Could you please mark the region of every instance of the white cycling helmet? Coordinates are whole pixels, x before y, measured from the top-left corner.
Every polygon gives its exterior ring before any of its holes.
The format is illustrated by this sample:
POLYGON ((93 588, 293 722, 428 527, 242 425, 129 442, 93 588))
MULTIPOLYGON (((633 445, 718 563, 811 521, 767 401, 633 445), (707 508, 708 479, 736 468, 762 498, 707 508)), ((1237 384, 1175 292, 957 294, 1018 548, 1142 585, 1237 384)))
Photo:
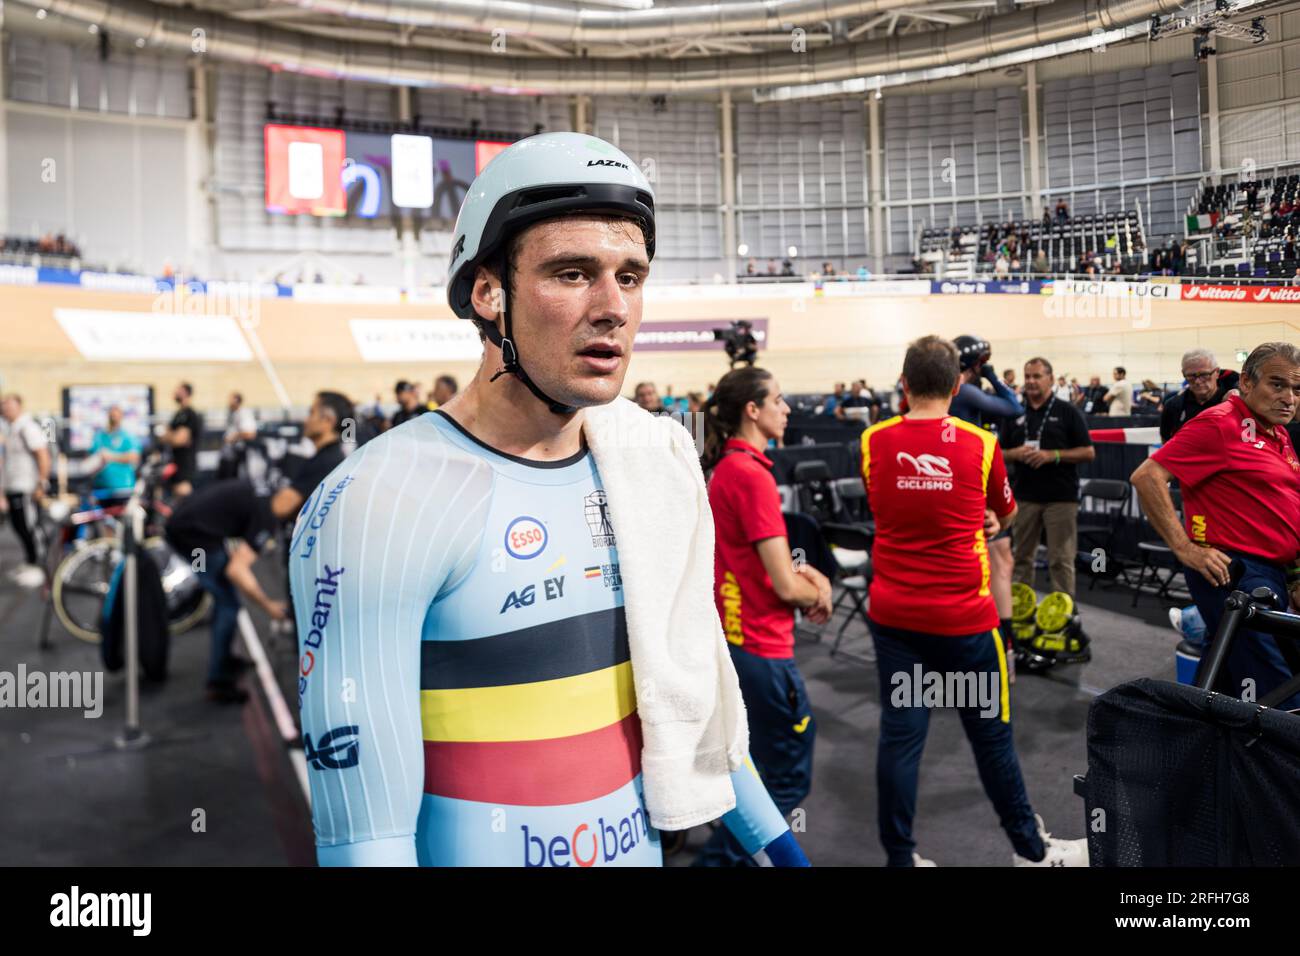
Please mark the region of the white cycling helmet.
POLYGON ((476 313, 470 300, 477 267, 493 257, 510 238, 529 225, 572 212, 612 213, 643 221, 647 256, 654 258, 654 192, 640 168, 618 148, 598 138, 572 131, 538 134, 515 143, 496 156, 471 184, 458 214, 448 274, 447 294, 450 307, 459 318, 476 320, 489 339, 502 350, 504 364, 493 380, 503 374, 514 374, 540 399, 561 415, 575 409, 552 400, 536 386, 521 367, 518 346, 513 340, 509 300, 503 304, 503 332, 476 313))
POLYGON ((477 318, 470 301, 475 270, 511 236, 529 225, 573 211, 612 212, 647 221, 647 256, 654 258, 654 197, 652 187, 638 166, 618 148, 594 136, 572 132, 543 133, 518 141, 496 156, 471 184, 458 214, 448 276, 448 302, 460 318, 477 318))

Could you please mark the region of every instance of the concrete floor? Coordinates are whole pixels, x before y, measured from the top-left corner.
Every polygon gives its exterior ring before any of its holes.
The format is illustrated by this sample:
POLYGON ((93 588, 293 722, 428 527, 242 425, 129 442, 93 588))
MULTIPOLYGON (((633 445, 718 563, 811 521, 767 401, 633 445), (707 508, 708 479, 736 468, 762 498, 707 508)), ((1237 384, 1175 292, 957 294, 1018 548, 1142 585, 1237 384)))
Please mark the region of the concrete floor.
MULTIPOLYGON (((261 696, 244 708, 212 706, 201 697, 208 638, 201 627, 172 641, 171 678, 142 694, 142 724, 157 739, 150 748, 126 753, 112 747, 125 710, 123 677, 104 676, 104 715, 94 720, 70 710, 0 710, 0 865, 280 865, 310 859, 310 821, 282 743, 271 732, 261 696), (195 832, 199 810, 207 830, 195 832)), ((1092 694, 1141 675, 1172 679, 1175 634, 1154 598, 1146 597, 1137 613, 1127 608, 1130 591, 1081 593, 1084 626, 1094 643, 1090 664, 1062 666, 1046 677, 1021 674, 1012 690, 1014 733, 1030 799, 1053 833, 1065 837, 1083 837, 1083 803, 1072 792, 1072 775, 1086 770, 1084 727, 1092 694)), ((881 865, 885 859, 876 837, 874 768, 879 692, 875 667, 829 656, 830 637, 817 644, 803 639, 795 652, 819 723, 812 790, 806 802, 806 831, 798 836, 812 862, 820 866, 881 865)), ((1012 852, 978 783, 974 762, 954 712, 934 714, 922 766, 916 833, 921 852, 941 865, 1005 866, 1012 852)), ((52 621, 50 649, 37 647, 44 606, 39 594, 0 581, 0 670, 101 670, 97 647, 79 642, 52 621)), ((669 865, 685 865, 708 833, 704 827, 691 832, 686 849, 670 858, 669 865)), ((279 670, 291 671, 294 652, 263 636, 279 670)), ((852 623, 843 650, 862 651, 868 644, 864 623, 852 623)), ((12 568, 16 553, 9 533, 0 535, 0 569, 12 568)), ((278 569, 266 569, 267 588, 283 587, 278 569)))

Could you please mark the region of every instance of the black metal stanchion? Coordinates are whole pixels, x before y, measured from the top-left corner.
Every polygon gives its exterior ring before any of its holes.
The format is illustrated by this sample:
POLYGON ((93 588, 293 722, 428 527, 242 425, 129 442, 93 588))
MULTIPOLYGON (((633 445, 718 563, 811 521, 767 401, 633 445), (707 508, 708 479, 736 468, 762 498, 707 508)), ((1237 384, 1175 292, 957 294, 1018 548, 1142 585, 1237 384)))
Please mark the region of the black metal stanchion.
POLYGON ((126 706, 125 723, 121 732, 113 741, 118 749, 137 749, 148 745, 150 739, 140 726, 139 701, 138 562, 139 542, 143 540, 143 524, 144 514, 137 497, 132 498, 128 507, 123 529, 124 565, 123 583, 126 686, 126 706))

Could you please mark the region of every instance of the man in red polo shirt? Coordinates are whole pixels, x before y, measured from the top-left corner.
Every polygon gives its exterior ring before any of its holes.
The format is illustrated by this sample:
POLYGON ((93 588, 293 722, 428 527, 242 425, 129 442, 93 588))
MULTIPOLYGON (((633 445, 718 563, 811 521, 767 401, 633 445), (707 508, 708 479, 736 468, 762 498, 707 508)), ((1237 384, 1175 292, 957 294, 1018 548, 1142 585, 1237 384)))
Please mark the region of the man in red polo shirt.
MULTIPOLYGON (((1194 417, 1134 472, 1131 479, 1148 519, 1184 567, 1186 583, 1211 635, 1216 634, 1227 597, 1236 589, 1247 593, 1268 586, 1281 608, 1290 583, 1292 605, 1300 605, 1300 464, 1285 427, 1300 401, 1300 349, 1286 342, 1260 344, 1249 356, 1240 372, 1240 392, 1194 417), (1183 493, 1185 529, 1179 520, 1167 485, 1177 478, 1183 493)), ((1253 685, 1253 699, 1259 699, 1288 680, 1300 664, 1300 656, 1291 645, 1256 630, 1239 631, 1215 689, 1238 696, 1253 685)), ((1300 707, 1299 693, 1278 705, 1286 709, 1300 707)))
POLYGON ((949 415, 950 402, 960 387, 960 368, 956 346, 936 336, 927 336, 909 345, 901 379, 910 412, 870 427, 862 436, 863 475, 876 525, 868 614, 881 683, 881 722, 877 760, 879 832, 891 866, 933 865, 918 855, 912 835, 921 757, 932 707, 955 707, 974 753, 982 784, 1014 849, 1016 866, 1087 866, 1086 840, 1055 840, 1043 828, 1027 797, 1011 733, 1005 644, 998 630, 999 617, 991 589, 987 539, 1011 521, 1016 509, 996 435, 949 415))

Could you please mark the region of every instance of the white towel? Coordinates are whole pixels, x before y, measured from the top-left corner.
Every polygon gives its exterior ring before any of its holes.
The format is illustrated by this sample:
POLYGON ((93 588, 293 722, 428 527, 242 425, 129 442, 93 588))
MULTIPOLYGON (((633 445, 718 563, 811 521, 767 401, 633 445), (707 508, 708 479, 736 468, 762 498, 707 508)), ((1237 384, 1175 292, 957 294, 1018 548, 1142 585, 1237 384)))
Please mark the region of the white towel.
POLYGON ((584 432, 605 489, 621 567, 630 653, 643 739, 642 767, 645 799, 652 825, 662 830, 682 830, 717 818, 736 806, 729 773, 739 768, 748 749, 748 732, 743 700, 713 598, 714 526, 697 450, 688 431, 672 417, 652 415, 621 396, 610 404, 585 409, 584 432))

